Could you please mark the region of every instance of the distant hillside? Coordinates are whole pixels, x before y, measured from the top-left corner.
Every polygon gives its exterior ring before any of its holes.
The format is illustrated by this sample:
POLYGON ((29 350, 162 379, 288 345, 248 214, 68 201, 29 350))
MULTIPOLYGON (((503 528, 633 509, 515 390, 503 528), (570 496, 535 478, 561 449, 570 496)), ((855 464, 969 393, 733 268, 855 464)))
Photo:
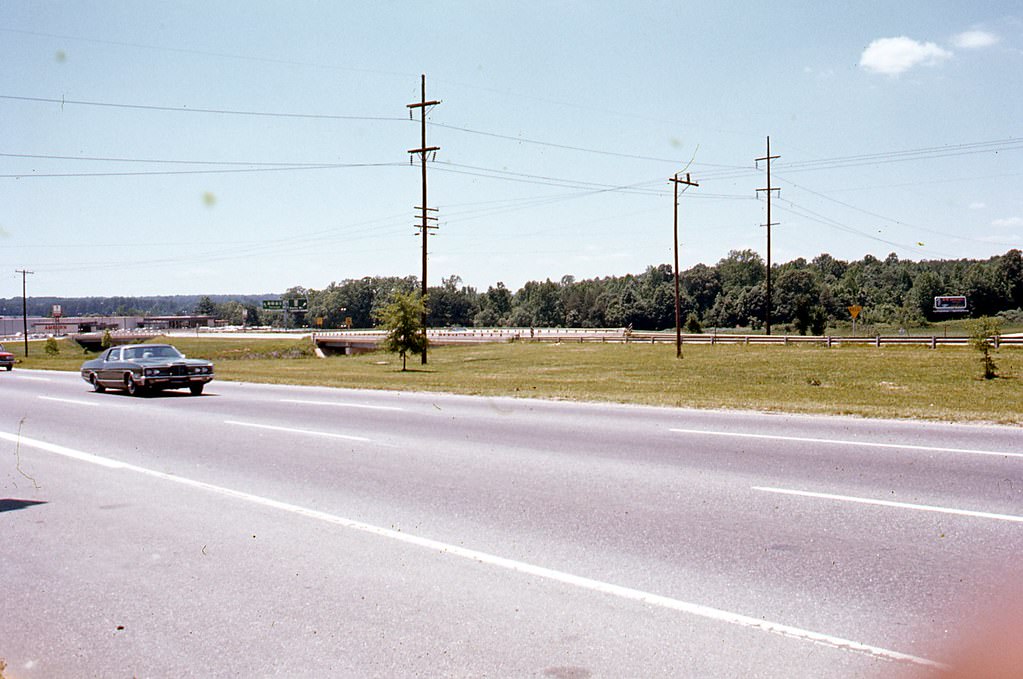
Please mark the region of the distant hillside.
MULTIPOLYGON (((199 300, 205 295, 173 295, 169 296, 135 297, 87 297, 77 298, 55 297, 28 297, 27 312, 29 316, 49 316, 54 304, 61 304, 63 315, 68 316, 101 315, 171 315, 195 313, 199 300)), ((246 305, 253 305, 258 307, 263 299, 277 299, 279 295, 274 293, 251 295, 207 295, 213 302, 219 304, 231 301, 237 301, 246 305)), ((14 298, 0 298, 0 316, 21 316, 23 312, 21 297, 14 298)))

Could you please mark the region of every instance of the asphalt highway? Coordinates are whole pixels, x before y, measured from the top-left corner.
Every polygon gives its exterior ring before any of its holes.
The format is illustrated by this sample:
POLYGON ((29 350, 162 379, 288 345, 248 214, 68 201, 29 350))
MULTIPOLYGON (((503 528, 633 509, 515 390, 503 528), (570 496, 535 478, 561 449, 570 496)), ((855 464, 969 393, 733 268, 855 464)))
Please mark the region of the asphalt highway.
POLYGON ((725 412, 213 382, 201 397, 172 393, 146 398, 94 393, 76 374, 17 370, 0 375, 0 655, 7 677, 549 677, 882 677, 937 673, 964 636, 972 634, 1021 591, 1023 546, 1023 432, 1017 428, 725 412))

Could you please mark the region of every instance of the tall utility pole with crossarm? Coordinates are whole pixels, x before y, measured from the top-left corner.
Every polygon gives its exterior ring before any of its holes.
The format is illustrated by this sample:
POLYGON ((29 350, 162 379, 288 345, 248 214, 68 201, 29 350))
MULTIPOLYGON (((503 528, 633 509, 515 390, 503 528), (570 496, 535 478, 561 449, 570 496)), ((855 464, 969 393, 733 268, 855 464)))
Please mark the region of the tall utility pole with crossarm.
POLYGON ((766 285, 765 324, 766 334, 771 335, 771 309, 772 305, 771 284, 771 227, 778 224, 773 224, 771 220, 771 200, 773 191, 780 191, 780 188, 771 186, 771 160, 779 158, 781 156, 772 156, 770 149, 770 138, 768 135, 767 140, 767 155, 754 160, 758 161, 766 161, 767 187, 758 189, 757 192, 766 192, 767 202, 767 221, 766 225, 767 233, 766 268, 766 285))
POLYGON ((421 215, 416 216, 421 218, 422 254, 422 279, 421 284, 424 309, 422 320, 424 339, 423 348, 421 356, 423 365, 427 365, 427 345, 425 341, 427 314, 426 310, 428 237, 429 231, 438 227, 430 225, 430 221, 436 221, 438 217, 431 217, 429 212, 436 212, 436 208, 429 209, 427 199, 427 154, 441 149, 437 146, 427 146, 426 137, 426 108, 441 104, 440 100, 432 101, 426 101, 425 74, 421 76, 421 101, 407 105, 411 117, 412 109, 419 108, 421 116, 421 147, 407 151, 411 154, 419 154, 421 162, 422 184, 422 203, 416 209, 421 211, 421 215))
POLYGON ((679 198, 679 186, 683 185, 687 188, 691 186, 698 187, 698 183, 691 181, 688 171, 684 179, 680 179, 680 171, 668 180, 674 184, 674 229, 673 233, 674 249, 674 277, 675 299, 676 343, 676 355, 677 359, 682 359, 681 320, 680 287, 679 256, 678 216, 679 198))

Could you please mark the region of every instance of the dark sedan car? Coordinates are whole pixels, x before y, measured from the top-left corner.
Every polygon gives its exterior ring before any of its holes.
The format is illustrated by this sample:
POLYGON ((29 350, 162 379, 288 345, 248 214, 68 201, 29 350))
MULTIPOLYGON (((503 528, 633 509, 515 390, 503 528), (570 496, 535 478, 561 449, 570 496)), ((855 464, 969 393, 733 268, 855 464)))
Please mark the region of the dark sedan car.
POLYGON ((86 362, 81 366, 81 377, 90 383, 95 391, 102 392, 108 388, 125 390, 132 395, 140 395, 150 391, 181 388, 188 388, 194 396, 201 394, 205 385, 214 378, 213 363, 203 359, 188 359, 173 346, 165 344, 146 344, 113 347, 104 351, 100 357, 86 362))

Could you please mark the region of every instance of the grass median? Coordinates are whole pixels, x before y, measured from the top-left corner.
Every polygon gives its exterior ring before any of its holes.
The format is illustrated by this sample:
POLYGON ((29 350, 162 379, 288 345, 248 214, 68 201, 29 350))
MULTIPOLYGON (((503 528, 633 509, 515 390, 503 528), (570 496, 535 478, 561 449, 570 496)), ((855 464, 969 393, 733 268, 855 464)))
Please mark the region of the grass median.
MULTIPOLYGON (((402 373, 398 355, 377 352, 358 356, 314 357, 310 340, 172 338, 171 342, 187 355, 213 359, 219 380, 396 390, 436 391, 478 395, 527 397, 640 404, 676 407, 719 408, 1011 424, 1023 424, 1023 347, 1004 347, 994 354, 1000 378, 983 380, 978 352, 966 347, 929 348, 920 346, 863 347, 703 345, 685 346, 683 360, 676 360, 674 345, 574 343, 517 343, 431 348, 428 366, 420 366, 417 356, 409 358, 410 371, 402 373)), ((76 371, 86 356, 75 343, 61 341, 58 356, 45 355, 42 342, 34 343, 26 360, 15 346, 20 367, 76 371)))

